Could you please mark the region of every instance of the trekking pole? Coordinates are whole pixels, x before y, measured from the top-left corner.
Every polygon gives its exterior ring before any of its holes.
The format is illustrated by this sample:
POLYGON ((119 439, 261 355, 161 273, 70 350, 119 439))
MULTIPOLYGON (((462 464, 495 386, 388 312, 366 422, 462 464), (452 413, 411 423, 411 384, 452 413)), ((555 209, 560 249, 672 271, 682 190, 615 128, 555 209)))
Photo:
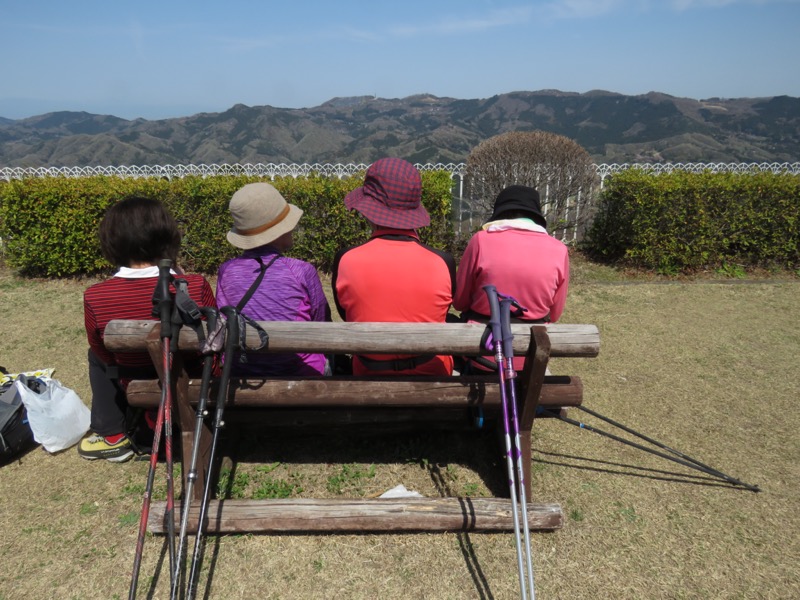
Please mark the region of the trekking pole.
MULTIPOLYGON (((518 308, 522 308, 512 298, 504 297, 500 300, 500 317, 503 352, 505 361, 505 379, 509 394, 509 403, 511 407, 511 420, 513 440, 516 454, 520 511, 522 517, 524 537, 524 548, 527 560, 527 566, 528 582, 531 600, 535 600, 535 589, 530 530, 527 515, 526 486, 519 429, 519 423, 515 384, 516 373, 514 368, 513 337, 511 329, 511 307, 514 303, 518 308)), ((502 369, 502 364, 497 366, 502 369)))
POLYGON ((164 358, 164 387, 166 398, 164 405, 164 428, 166 475, 166 502, 164 518, 167 526, 167 541, 170 571, 170 584, 171 588, 175 586, 174 576, 177 566, 175 540, 174 505, 174 471, 173 448, 172 407, 173 402, 172 385, 172 346, 171 342, 173 331, 169 326, 167 335, 164 334, 163 327, 161 333, 164 358))
MULTIPOLYGON (((487 285, 483 287, 488 299, 490 308, 490 316, 489 325, 491 329, 496 362, 498 366, 506 457, 507 471, 512 509, 512 515, 516 547, 521 599, 526 600, 527 596, 524 561, 520 528, 517 499, 517 490, 512 453, 509 422, 509 410, 505 376, 502 341, 502 332, 500 318, 500 309, 497 291, 494 285, 487 285)), ((527 521, 527 515, 523 516, 527 521)))
MULTIPOLYGON (((758 485, 747 484, 696 461, 688 457, 681 457, 671 455, 626 439, 579 421, 561 415, 548 410, 549 415, 557 418, 562 421, 580 428, 614 440, 643 451, 717 478, 725 481, 733 485, 741 486, 750 491, 757 492, 761 491, 758 485)), ((639 434, 621 425, 620 428, 642 438, 660 447, 660 443, 639 434)), ((610 420, 592 412, 596 416, 613 424, 610 420)))
MULTIPOLYGON (((197 479, 197 466, 203 422, 208 413, 207 406, 210 386, 215 356, 219 354, 219 348, 214 349, 214 343, 211 339, 216 331, 219 313, 214 307, 203 307, 199 309, 206 318, 208 335, 201 339, 201 349, 204 354, 203 369, 198 403, 197 407, 192 450, 186 480, 186 489, 184 490, 183 505, 176 557, 175 571, 172 580, 171 600, 178 598, 178 590, 181 588, 185 545, 188 537, 188 520, 193 496, 194 486, 197 479)), ((201 328, 198 332, 199 337, 203 337, 201 328)))
POLYGON ((196 537, 188 582, 187 599, 191 600, 195 598, 200 565, 202 560, 203 542, 206 515, 210 498, 211 488, 214 480, 213 467, 221 428, 224 427, 223 416, 231 370, 235 352, 239 345, 239 328, 238 313, 235 307, 228 306, 220 309, 226 319, 225 357, 217 394, 214 427, 210 451, 203 496, 201 503, 196 537))
POLYGON ((747 484, 699 461, 652 438, 634 430, 624 425, 583 406, 578 406, 579 409, 639 438, 676 456, 686 461, 693 463, 690 467, 722 479, 732 484, 744 487, 752 491, 757 492, 761 491, 758 485, 747 484))
MULTIPOLYGON (((172 325, 172 300, 170 296, 169 286, 172 277, 170 272, 171 260, 165 259, 160 261, 158 265, 159 273, 156 291, 158 302, 157 308, 161 323, 161 334, 164 378, 161 397, 157 415, 146 486, 144 493, 131 582, 129 590, 129 600, 134 600, 136 596, 139 574, 148 519, 155 473, 157 465, 161 434, 164 427, 167 409, 171 407, 170 374, 171 367, 170 352, 170 345, 172 325)), ((174 564, 174 523, 170 545, 170 570, 172 575, 174 564)), ((167 472, 168 489, 167 510, 170 502, 171 473, 167 472)), ((169 440, 172 432, 167 432, 168 442, 171 451, 171 444, 169 440)))

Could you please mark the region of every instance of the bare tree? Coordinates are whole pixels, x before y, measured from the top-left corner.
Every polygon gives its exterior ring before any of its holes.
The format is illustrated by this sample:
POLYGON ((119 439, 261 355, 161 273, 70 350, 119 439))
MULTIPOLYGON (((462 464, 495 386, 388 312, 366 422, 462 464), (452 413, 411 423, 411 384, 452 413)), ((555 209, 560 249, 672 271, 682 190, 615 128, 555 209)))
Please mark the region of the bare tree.
POLYGON ((595 186, 599 183, 593 161, 587 151, 573 140, 564 136, 542 131, 510 132, 489 138, 473 149, 467 160, 466 177, 467 195, 469 199, 472 219, 482 222, 491 214, 493 203, 498 193, 508 185, 517 184, 533 187, 539 191, 543 209, 548 221, 548 229, 555 235, 566 241, 575 241, 578 231, 582 232, 589 217, 588 210, 595 186))

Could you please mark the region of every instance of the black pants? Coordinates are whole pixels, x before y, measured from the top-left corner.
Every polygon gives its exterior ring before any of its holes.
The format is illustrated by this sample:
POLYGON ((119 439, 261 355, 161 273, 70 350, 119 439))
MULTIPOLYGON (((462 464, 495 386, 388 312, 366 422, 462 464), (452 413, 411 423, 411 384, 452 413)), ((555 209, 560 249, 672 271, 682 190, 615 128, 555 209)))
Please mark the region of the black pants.
POLYGON ((127 401, 125 392, 119 383, 118 379, 111 377, 108 372, 108 367, 90 348, 88 352, 89 376, 92 395, 91 408, 91 419, 90 426, 92 431, 100 435, 109 436, 127 432, 133 419, 133 412, 127 401))

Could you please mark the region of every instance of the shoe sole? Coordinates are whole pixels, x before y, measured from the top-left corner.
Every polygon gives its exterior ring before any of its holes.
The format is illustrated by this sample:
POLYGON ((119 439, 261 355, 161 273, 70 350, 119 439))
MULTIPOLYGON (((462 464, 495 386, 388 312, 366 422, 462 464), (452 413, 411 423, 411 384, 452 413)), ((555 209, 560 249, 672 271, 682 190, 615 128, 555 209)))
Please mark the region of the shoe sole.
POLYGON ((102 459, 106 460, 110 462, 124 462, 128 460, 134 456, 134 452, 132 451, 122 455, 113 457, 109 457, 86 455, 80 454, 81 457, 87 460, 95 460, 102 459))
POLYGON ((124 462, 130 459, 134 456, 134 452, 133 451, 129 451, 129 452, 123 455, 116 457, 110 458, 105 459, 110 462, 124 462))

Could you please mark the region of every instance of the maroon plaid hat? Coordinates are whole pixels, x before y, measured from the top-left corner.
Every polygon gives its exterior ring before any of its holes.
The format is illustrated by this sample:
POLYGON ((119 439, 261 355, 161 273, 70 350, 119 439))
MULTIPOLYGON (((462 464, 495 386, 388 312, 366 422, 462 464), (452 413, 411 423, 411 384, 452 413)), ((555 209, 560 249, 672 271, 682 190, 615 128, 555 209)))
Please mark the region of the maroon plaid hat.
POLYGON ((364 185, 351 192, 345 197, 344 202, 347 208, 357 210, 369 220, 379 226, 398 229, 416 229, 430 224, 430 216, 421 204, 421 179, 419 171, 409 162, 396 158, 383 158, 372 164, 367 170, 364 185))

